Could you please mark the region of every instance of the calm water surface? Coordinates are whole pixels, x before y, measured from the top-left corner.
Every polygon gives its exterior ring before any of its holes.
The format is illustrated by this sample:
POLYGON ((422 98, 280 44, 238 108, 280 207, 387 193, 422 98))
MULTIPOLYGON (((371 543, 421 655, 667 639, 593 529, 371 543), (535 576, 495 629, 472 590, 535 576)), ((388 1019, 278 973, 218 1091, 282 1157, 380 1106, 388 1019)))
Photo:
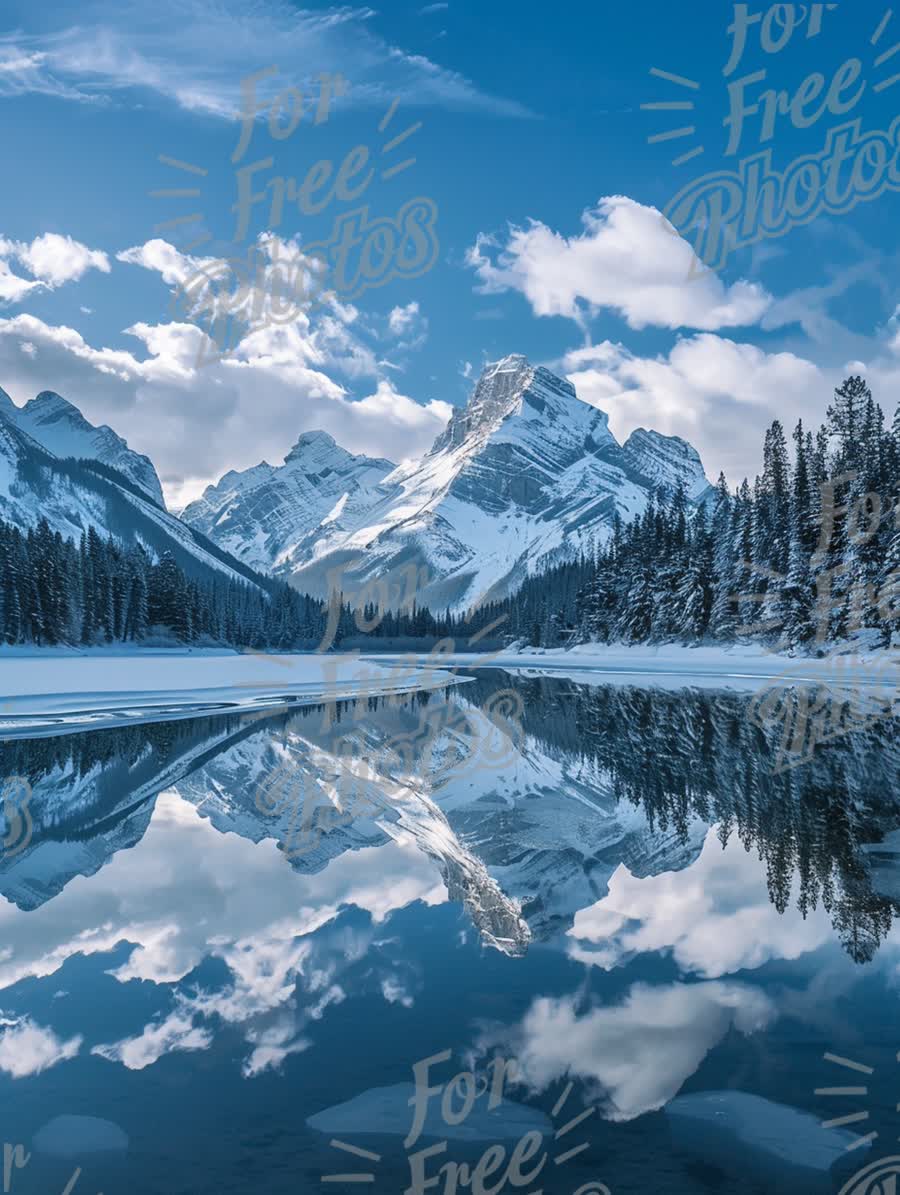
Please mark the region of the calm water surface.
MULTIPOLYGON (((493 1144, 505 1149, 503 1165, 478 1177, 474 1190, 539 1192, 746 1192, 804 1189, 776 1146, 679 1134, 668 1103, 692 1093, 745 1093, 810 1114, 810 1123, 867 1112, 844 1130, 848 1142, 878 1132, 810 1190, 837 1191, 848 1174, 898 1150, 900 848, 896 724, 880 720, 817 748, 799 767, 781 767, 775 733, 758 727, 746 696, 687 689, 675 692, 485 672, 448 693, 260 716, 199 719, 0 744, 0 774, 29 780, 31 825, 0 861, 0 1142, 24 1144, 32 1160, 5 1175, 10 1192, 62 1192, 78 1167, 75 1192, 404 1192, 412 1185, 410 1154, 444 1139, 448 1147, 423 1163, 432 1177, 446 1161, 474 1166, 493 1144), (516 1059, 519 1078, 490 1113, 480 1095, 465 1118, 466 1079, 458 1081, 449 1105, 456 1127, 441 1119, 439 1089, 420 1137, 411 1145, 413 1065, 448 1050, 426 1073, 435 1088, 470 1070, 482 1089, 501 1059, 516 1059), (63 1144, 47 1147, 41 1128, 70 1115, 110 1121, 127 1136, 127 1149, 98 1150, 110 1126, 62 1127, 63 1144), (516 1185, 544 1156, 503 1175, 517 1139, 539 1127, 548 1159, 534 1180, 516 1185), (358 1183, 328 1181, 337 1174, 373 1176, 358 1183)), ((447 1174, 428 1191, 453 1190, 447 1174)))

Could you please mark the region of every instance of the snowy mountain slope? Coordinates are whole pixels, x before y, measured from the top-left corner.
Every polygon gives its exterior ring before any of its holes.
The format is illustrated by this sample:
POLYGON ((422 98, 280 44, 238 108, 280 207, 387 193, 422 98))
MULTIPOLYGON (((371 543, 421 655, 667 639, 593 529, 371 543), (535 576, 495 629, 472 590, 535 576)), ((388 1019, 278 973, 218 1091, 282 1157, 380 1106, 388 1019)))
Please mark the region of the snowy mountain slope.
MULTIPOLYGON (((333 569, 342 570, 343 592, 353 594, 375 579, 416 569, 421 579, 416 598, 436 608, 466 606, 487 595, 499 597, 515 589, 531 573, 607 538, 616 514, 627 520, 642 511, 654 490, 683 482, 693 498, 709 487, 696 452, 683 441, 649 432, 635 433, 623 449, 611 434, 606 413, 580 400, 569 382, 515 354, 486 367, 466 407, 457 411, 423 460, 405 464, 361 490, 348 489, 315 528, 296 510, 292 517, 303 533, 289 535, 290 544, 279 552, 262 537, 249 507, 271 501, 282 512, 284 499, 267 497, 268 474, 254 472, 250 498, 243 498, 233 480, 229 482, 230 499, 221 525, 202 501, 184 512, 184 518, 242 557, 279 573, 289 574, 298 588, 325 595, 333 569)), ((306 477, 312 477, 312 447, 301 439, 294 451, 306 477)), ((326 483, 318 509, 332 500, 341 484, 340 474, 326 483)))
POLYGON ((645 478, 649 485, 669 491, 675 490, 680 482, 683 486, 690 501, 700 503, 712 488, 705 475, 699 455, 694 447, 679 437, 662 435, 655 431, 638 428, 628 437, 623 446, 623 451, 632 469, 645 478))
POLYGON ((96 427, 86 420, 77 407, 54 392, 44 391, 21 407, 16 407, 5 393, 0 389, 0 410, 34 440, 59 458, 75 457, 95 460, 114 468, 130 480, 159 505, 165 506, 161 485, 153 464, 149 458, 130 449, 127 442, 106 425, 96 427))
POLYGON ((25 531, 43 518, 65 538, 77 540, 91 525, 103 536, 111 534, 126 544, 141 543, 155 557, 168 550, 189 575, 202 576, 210 572, 259 584, 261 578, 151 500, 136 484, 108 466, 85 460, 60 460, 20 428, 15 415, 10 416, 4 403, 0 403, 0 517, 25 531))
MULTIPOLYGON (((657 436, 651 477, 642 470, 651 466, 650 452, 624 451, 609 431, 607 414, 581 401, 569 382, 515 354, 486 367, 466 408, 457 411, 424 460, 398 469, 383 481, 384 497, 352 533, 322 534, 313 560, 293 572, 298 587, 322 593, 327 570, 344 564, 343 588, 347 593, 375 578, 415 564, 426 581, 418 600, 436 607, 463 607, 485 596, 501 596, 515 589, 527 575, 606 538, 616 514, 627 520, 643 510, 653 490, 686 470, 680 443, 671 445, 669 474, 663 467, 668 439, 657 436)), ((697 458, 695 488, 707 483, 697 458)))
POLYGON ((280 467, 264 463, 244 471, 231 471, 182 512, 182 518, 250 566, 264 571, 291 572, 297 563, 305 563, 314 552, 319 527, 327 528, 328 534, 337 535, 357 525, 378 497, 377 485, 396 468, 391 461, 352 455, 337 445, 329 434, 317 431, 302 434, 280 467))

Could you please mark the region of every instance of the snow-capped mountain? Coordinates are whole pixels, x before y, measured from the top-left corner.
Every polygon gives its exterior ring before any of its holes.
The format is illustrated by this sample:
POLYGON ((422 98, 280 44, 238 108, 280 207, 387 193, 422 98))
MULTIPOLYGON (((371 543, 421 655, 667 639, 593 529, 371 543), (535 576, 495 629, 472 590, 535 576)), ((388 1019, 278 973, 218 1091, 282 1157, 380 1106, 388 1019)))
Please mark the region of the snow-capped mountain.
POLYGON ((466 407, 456 412, 425 458, 387 473, 387 462, 349 456, 321 434, 301 438, 280 470, 263 464, 242 474, 230 474, 185 511, 183 518, 248 563, 290 576, 299 588, 325 595, 334 569, 342 569, 342 590, 350 595, 371 580, 414 567, 419 570, 418 600, 435 608, 466 606, 487 595, 498 597, 516 589, 526 576, 607 537, 616 514, 627 520, 642 511, 653 492, 682 483, 696 501, 709 487, 698 454, 684 441, 640 430, 621 447, 609 431, 607 414, 579 399, 571 383, 515 354, 486 367, 466 407))
POLYGON ((378 498, 377 485, 396 468, 391 461, 353 455, 337 445, 332 437, 321 430, 302 434, 280 467, 265 462, 244 471, 231 471, 182 512, 184 520, 252 567, 266 571, 289 572, 309 561, 322 534, 338 535, 355 527, 378 498))
POLYGON ((141 543, 155 558, 167 550, 190 576, 201 576, 210 572, 259 584, 259 576, 156 503, 136 483, 107 464, 86 460, 61 460, 20 427, 16 407, 11 415, 5 403, 0 402, 0 518, 26 531, 42 518, 65 539, 79 540, 82 533, 92 526, 103 536, 111 534, 125 544, 141 543))
POLYGON ((106 425, 97 427, 90 423, 72 403, 52 391, 43 391, 20 408, 0 389, 0 410, 35 441, 59 458, 87 458, 115 468, 161 506, 165 506, 161 485, 153 464, 149 458, 130 449, 127 442, 106 425))
POLYGON ((686 441, 676 436, 666 436, 654 431, 638 427, 623 444, 623 451, 631 466, 640 474, 656 486, 665 490, 672 490, 681 482, 689 499, 694 502, 700 502, 712 489, 707 479, 697 450, 686 441))

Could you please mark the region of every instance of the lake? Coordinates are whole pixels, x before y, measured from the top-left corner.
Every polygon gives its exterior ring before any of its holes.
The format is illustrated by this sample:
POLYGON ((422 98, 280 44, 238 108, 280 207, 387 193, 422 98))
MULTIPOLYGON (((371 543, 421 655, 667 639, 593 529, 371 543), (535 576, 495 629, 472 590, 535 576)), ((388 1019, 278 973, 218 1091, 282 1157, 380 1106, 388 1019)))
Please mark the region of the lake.
POLYGON ((900 825, 896 721, 874 717, 786 755, 779 725, 750 693, 645 687, 479 670, 450 690, 264 714, 208 717, 0 743, 0 774, 28 787, 17 819, 11 803, 0 870, 0 1081, 5 1191, 96 1192, 515 1191, 546 1193, 836 1191, 856 1172, 897 1150, 900 825))

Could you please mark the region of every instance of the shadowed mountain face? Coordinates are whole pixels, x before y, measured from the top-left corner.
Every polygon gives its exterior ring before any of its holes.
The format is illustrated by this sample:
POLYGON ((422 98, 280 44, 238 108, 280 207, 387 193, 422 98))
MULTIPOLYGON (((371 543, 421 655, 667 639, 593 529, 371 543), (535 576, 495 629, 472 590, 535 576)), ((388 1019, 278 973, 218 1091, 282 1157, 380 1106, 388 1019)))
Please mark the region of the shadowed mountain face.
POLYGON ((16 407, 5 393, 0 389, 0 413, 55 457, 89 459, 114 468, 160 506, 165 506, 161 485, 153 464, 148 457, 129 448, 127 442, 106 425, 97 427, 89 422, 75 405, 53 391, 43 391, 21 407, 16 407))
POLYGON ((103 537, 112 536, 125 546, 142 545, 156 558, 167 551, 191 578, 226 578, 259 584, 261 578, 166 510, 151 483, 155 475, 147 459, 128 452, 127 445, 109 432, 123 453, 99 451, 94 432, 104 441, 108 430, 80 426, 78 412, 58 396, 45 393, 22 411, 0 390, 0 518, 24 532, 46 519, 50 530, 77 544, 82 534, 93 528, 103 537), (34 437, 26 427, 41 435, 51 426, 58 434, 45 438, 70 455, 63 458, 34 437), (72 439, 57 429, 63 424, 74 426, 79 434, 72 439), (73 459, 85 448, 84 459, 73 459), (153 478, 143 469, 142 461, 148 466, 153 478))
POLYGON ((402 569, 416 569, 421 601, 435 608, 463 607, 487 592, 497 597, 515 589, 530 572, 577 554, 591 542, 603 543, 617 515, 626 520, 643 510, 651 494, 683 484, 690 499, 699 501, 709 489, 697 452, 682 440, 639 429, 621 447, 610 432, 606 413, 580 400, 570 382, 514 354, 486 367, 466 407, 457 410, 424 459, 391 470, 388 462, 350 456, 321 432, 303 435, 280 469, 264 463, 243 473, 230 473, 185 510, 183 518, 248 563, 292 577, 299 588, 321 595, 328 591, 328 573, 339 569, 345 594, 402 569))
POLYGON ((378 486, 395 467, 392 462, 347 453, 325 432, 308 432, 300 436, 281 466, 274 467, 265 462, 248 470, 229 472, 182 512, 183 519, 252 567, 265 571, 289 574, 298 565, 305 565, 322 535, 337 536, 354 526, 379 498, 378 486))
POLYGON ((893 724, 881 721, 818 750, 799 768, 778 772, 775 736, 752 721, 747 697, 696 691, 663 692, 622 686, 587 687, 556 679, 512 679, 504 673, 480 672, 475 681, 448 693, 387 701, 379 699, 259 719, 219 718, 102 731, 0 745, 1 774, 26 777, 32 787, 32 835, 24 850, 0 862, 0 892, 22 909, 37 909, 78 876, 90 876, 146 834, 158 793, 174 787, 217 831, 257 843, 274 838, 293 871, 313 876, 349 852, 409 843, 437 867, 450 899, 463 905, 485 944, 512 956, 570 929, 579 912, 603 900, 620 868, 637 879, 681 871, 695 863, 713 825, 723 845, 734 838, 765 861, 770 902, 782 913, 793 903, 805 914, 822 904, 847 952, 860 962, 873 956, 899 910, 893 876, 897 819, 892 803, 900 768, 893 724))

